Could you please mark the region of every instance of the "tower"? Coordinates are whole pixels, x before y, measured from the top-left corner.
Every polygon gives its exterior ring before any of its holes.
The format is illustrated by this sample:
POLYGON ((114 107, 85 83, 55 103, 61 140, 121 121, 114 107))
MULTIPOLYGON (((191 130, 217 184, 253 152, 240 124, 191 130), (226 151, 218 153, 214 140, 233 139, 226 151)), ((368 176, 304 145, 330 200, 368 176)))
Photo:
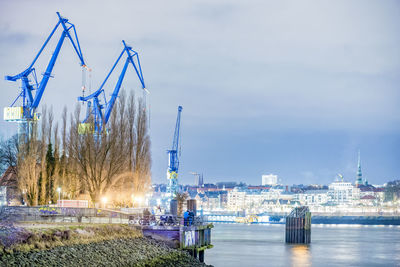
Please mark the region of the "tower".
POLYGON ((197 178, 196 180, 196 184, 198 187, 202 187, 204 185, 203 174, 199 174, 196 178, 197 178))
POLYGON ((358 151, 358 164, 356 178, 356 186, 363 185, 364 185, 363 179, 362 177, 361 164, 360 155, 360 151, 358 151))

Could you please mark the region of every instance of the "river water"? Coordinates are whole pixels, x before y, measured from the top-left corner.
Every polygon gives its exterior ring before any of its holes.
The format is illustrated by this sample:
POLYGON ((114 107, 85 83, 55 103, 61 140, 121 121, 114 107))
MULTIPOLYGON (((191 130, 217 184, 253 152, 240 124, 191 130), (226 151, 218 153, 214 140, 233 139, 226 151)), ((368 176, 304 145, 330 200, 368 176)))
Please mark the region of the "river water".
POLYGON ((368 266, 400 266, 400 226, 332 225, 312 225, 311 245, 293 245, 285 244, 285 225, 257 225, 235 224, 215 224, 212 233, 212 243, 215 247, 205 252, 205 262, 216 267, 229 267, 238 266, 242 267, 253 266, 368 266))

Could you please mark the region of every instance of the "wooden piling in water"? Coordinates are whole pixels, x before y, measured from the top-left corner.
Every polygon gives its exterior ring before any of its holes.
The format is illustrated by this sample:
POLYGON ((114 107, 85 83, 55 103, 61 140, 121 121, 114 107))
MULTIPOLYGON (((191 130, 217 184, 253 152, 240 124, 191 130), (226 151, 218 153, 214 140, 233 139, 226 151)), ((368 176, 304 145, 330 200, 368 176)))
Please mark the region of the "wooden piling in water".
POLYGON ((285 239, 286 243, 300 243, 307 244, 311 242, 311 214, 309 211, 308 207, 304 206, 302 207, 298 207, 293 210, 286 218, 285 239))

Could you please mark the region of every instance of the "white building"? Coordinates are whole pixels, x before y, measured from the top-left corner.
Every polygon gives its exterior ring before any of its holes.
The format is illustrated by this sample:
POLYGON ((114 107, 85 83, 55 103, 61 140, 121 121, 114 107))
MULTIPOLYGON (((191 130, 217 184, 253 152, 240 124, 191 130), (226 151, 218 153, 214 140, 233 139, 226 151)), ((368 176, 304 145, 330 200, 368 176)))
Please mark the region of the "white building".
POLYGON ((267 191, 262 191, 261 194, 265 200, 274 200, 279 199, 281 195, 284 190, 279 188, 272 188, 267 191))
POLYGON ((251 209, 258 208, 261 206, 264 199, 260 192, 247 192, 246 196, 245 197, 245 207, 251 209))
POLYGON ((273 174, 269 174, 267 175, 262 175, 262 185, 276 185, 278 181, 278 176, 273 174))
POLYGON ((360 197, 360 189, 356 187, 355 187, 349 182, 339 181, 335 181, 329 185, 328 195, 330 199, 331 202, 335 204, 352 204, 353 199, 354 200, 358 200, 360 197))
POLYGON ((308 190, 303 193, 299 194, 298 194, 297 198, 302 205, 307 205, 311 206, 316 205, 321 205, 327 203, 329 199, 328 194, 328 190, 308 190))
POLYGON ((235 211, 241 210, 245 209, 246 205, 246 191, 242 189, 238 188, 234 188, 234 189, 228 192, 227 201, 227 206, 228 210, 235 211))

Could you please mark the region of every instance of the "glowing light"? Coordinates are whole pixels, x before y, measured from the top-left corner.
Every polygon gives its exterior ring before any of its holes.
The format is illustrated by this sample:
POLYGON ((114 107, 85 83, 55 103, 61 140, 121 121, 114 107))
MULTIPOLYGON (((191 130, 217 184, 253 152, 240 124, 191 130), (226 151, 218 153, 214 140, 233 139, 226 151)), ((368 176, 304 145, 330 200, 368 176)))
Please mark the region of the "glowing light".
POLYGON ((140 203, 144 202, 143 201, 143 197, 139 196, 137 196, 134 198, 135 202, 140 203))
POLYGON ((101 203, 105 203, 103 204, 107 203, 107 197, 102 197, 101 201, 103 202, 101 203))
POLYGON ((57 189, 58 194, 59 193, 61 192, 61 188, 59 186, 57 189))

